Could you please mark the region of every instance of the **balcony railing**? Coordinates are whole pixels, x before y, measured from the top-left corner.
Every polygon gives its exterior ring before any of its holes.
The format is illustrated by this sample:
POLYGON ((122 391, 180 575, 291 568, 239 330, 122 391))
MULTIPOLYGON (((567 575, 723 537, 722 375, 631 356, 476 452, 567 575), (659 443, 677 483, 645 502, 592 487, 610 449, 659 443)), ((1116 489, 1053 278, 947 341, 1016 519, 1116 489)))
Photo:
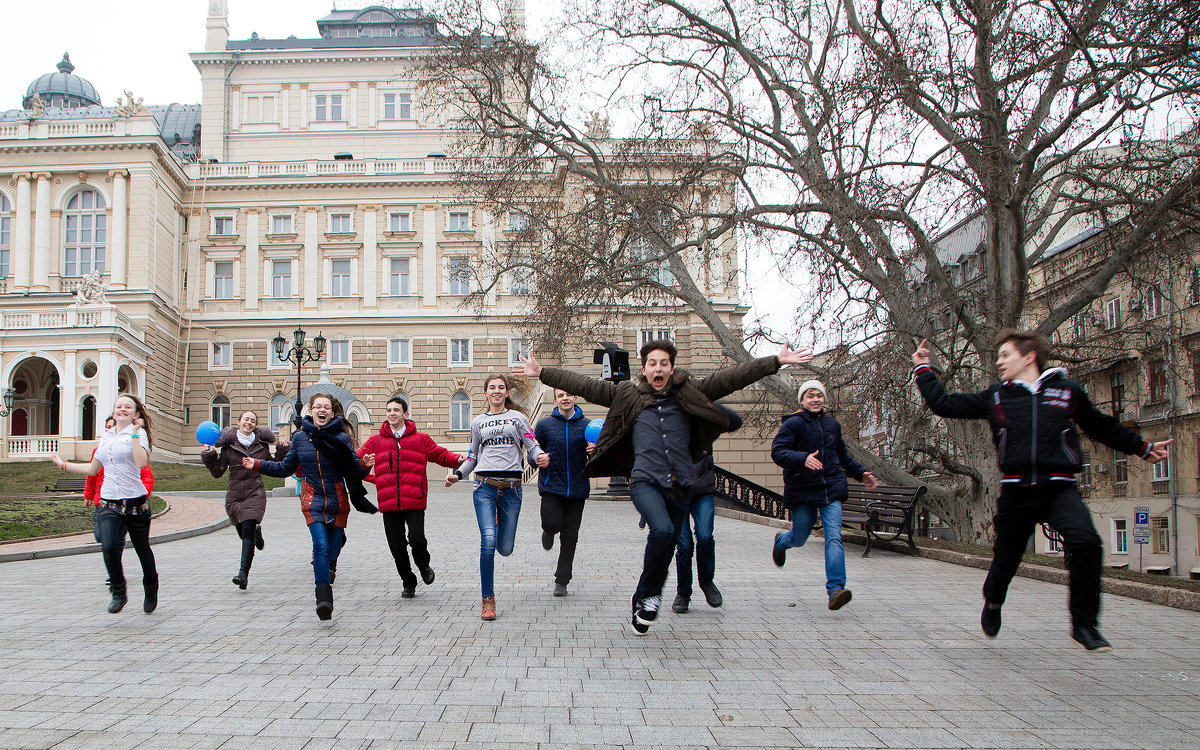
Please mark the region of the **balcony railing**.
POLYGON ((102 307, 94 309, 72 306, 55 309, 9 309, 0 313, 0 328, 6 331, 91 328, 104 327, 118 327, 133 336, 140 342, 144 343, 145 338, 143 329, 113 307, 102 307))
POLYGON ((448 174, 455 170, 455 161, 443 158, 424 158, 418 159, 309 160, 284 162, 248 162, 189 164, 185 167, 191 179, 220 179, 225 178, 252 179, 291 177, 368 176, 448 174))
POLYGON ((7 440, 8 456, 49 456, 59 451, 59 436, 9 436, 7 440))

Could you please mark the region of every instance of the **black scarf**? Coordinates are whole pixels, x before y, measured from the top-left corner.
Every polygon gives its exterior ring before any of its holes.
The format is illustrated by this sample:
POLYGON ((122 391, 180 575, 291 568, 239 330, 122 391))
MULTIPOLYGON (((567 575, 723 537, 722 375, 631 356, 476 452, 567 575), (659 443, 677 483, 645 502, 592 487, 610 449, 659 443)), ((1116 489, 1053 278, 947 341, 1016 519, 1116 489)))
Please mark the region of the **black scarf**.
POLYGON ((352 506, 358 511, 370 514, 377 513, 379 509, 367 499, 367 492, 359 475, 359 460, 353 449, 340 440, 338 436, 343 430, 341 417, 336 417, 323 427, 318 427, 306 417, 302 428, 308 435, 319 455, 329 461, 345 481, 352 506))

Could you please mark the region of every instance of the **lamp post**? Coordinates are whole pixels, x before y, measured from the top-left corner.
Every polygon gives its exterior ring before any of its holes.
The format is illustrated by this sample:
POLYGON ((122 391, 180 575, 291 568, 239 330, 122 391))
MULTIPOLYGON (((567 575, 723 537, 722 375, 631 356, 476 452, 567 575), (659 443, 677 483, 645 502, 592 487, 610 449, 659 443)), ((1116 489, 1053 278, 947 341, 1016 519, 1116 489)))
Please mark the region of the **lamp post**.
POLYGON ((305 337, 306 333, 302 328, 298 327, 293 333, 293 346, 290 351, 286 351, 288 342, 280 333, 272 341, 274 351, 279 361, 294 361, 296 366, 297 390, 293 423, 298 431, 302 426, 301 379, 301 370, 302 364, 319 360, 325 350, 326 338, 319 334, 314 338, 312 350, 305 346, 305 337))
POLYGON ((11 412, 15 401, 16 391, 12 386, 6 388, 3 394, 3 407, 0 411, 0 417, 7 417, 11 412))

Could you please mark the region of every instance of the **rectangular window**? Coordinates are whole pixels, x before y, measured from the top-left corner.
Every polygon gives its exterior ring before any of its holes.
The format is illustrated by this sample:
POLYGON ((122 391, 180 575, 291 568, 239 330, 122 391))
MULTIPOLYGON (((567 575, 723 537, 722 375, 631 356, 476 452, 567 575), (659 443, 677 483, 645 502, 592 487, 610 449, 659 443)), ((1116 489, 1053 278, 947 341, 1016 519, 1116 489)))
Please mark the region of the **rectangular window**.
POLYGON ((1110 373, 1110 383, 1112 414, 1119 419, 1124 412, 1125 404, 1125 380, 1123 372, 1115 371, 1110 373))
POLYGON ((1143 299, 1143 303, 1144 307, 1143 311, 1145 319, 1151 319, 1156 318, 1164 314, 1165 310, 1165 299, 1156 286, 1150 285, 1146 287, 1143 299))
POLYGON ((271 232, 274 234, 293 234, 293 217, 290 215, 273 215, 271 218, 271 232))
POLYGON ((410 259, 406 258, 392 258, 390 261, 389 278, 389 296, 406 296, 410 294, 410 259))
POLYGON ((383 96, 383 115, 382 119, 386 120, 407 119, 411 119, 411 93, 385 93, 383 96))
POLYGON ((1150 519, 1150 523, 1151 553, 1164 554, 1170 552, 1170 545, 1169 522, 1167 517, 1155 517, 1150 519))
POLYGON ((1071 325, 1072 335, 1072 340, 1076 342, 1081 342, 1085 340, 1087 335, 1087 313, 1081 312, 1073 316, 1071 325))
POLYGON ((458 393, 451 401, 451 420, 450 429, 454 431, 465 431, 470 429, 471 417, 471 403, 469 397, 462 393, 458 393))
POLYGON ((235 224, 233 216, 218 216, 213 218, 213 234, 220 236, 230 236, 235 234, 235 224))
POLYGON ((1148 363, 1149 385, 1149 403, 1155 403, 1166 401, 1168 397, 1167 388, 1167 369, 1165 359, 1158 356, 1150 358, 1148 363))
POLYGON ((213 343, 211 353, 211 367, 217 368, 222 367, 231 367, 232 363, 232 347, 230 343, 213 343))
POLYGON ((1128 524, 1127 519, 1121 518, 1114 518, 1111 520, 1112 526, 1112 552, 1115 554, 1128 554, 1128 524))
POLYGON ((1152 464, 1152 482, 1165 482, 1170 479, 1171 471, 1171 456, 1168 457, 1156 463, 1152 464))
POLYGON ((271 262, 272 272, 272 297, 277 298, 286 298, 291 297, 292 293, 291 289, 292 265, 291 261, 285 260, 275 260, 271 262))
POLYGON ((470 364, 471 359, 470 344, 470 339, 451 339, 449 343, 449 356, 451 364, 470 364))
MULTIPOLYGON (((11 217, 6 213, 0 217, 0 279, 9 276, 11 225, 11 217)), ((8 202, 4 199, 0 199, 6 209, 8 202)))
POLYGON ((330 215, 329 224, 331 233, 349 233, 353 231, 352 227, 351 214, 347 213, 336 213, 330 215))
POLYGON ((673 332, 669 329, 642 329, 639 333, 639 348, 651 341, 674 341, 673 336, 673 332))
POLYGON ((471 290, 471 279, 469 261, 468 257, 452 257, 449 262, 448 294, 461 296, 468 295, 471 290))
POLYGON ((1188 296, 1190 304, 1200 304, 1200 266, 1195 266, 1190 270, 1189 279, 1189 291, 1188 296))
POLYGON ((509 346, 509 357, 510 364, 516 364, 521 362, 521 357, 528 357, 530 353, 532 344, 530 340, 524 339, 510 339, 509 346))
POLYGON ((509 212, 508 217, 508 231, 514 232, 518 232, 526 230, 529 224, 527 215, 517 212, 509 212))
POLYGON ((1121 301, 1119 297, 1105 302, 1105 327, 1109 330, 1114 330, 1119 328, 1122 322, 1121 311, 1121 301))
POLYGON ((388 364, 394 366, 411 364, 411 341, 406 339, 393 339, 388 342, 388 364))
POLYGON ((342 95, 316 95, 314 98, 314 121, 342 121, 342 95))
POLYGON ((470 212, 466 211, 454 211, 449 213, 447 231, 455 232, 462 231, 471 231, 470 212))
POLYGON ((334 260, 331 264, 331 296, 336 297, 351 297, 351 260, 334 260))
POLYGON ((292 347, 291 341, 286 341, 285 347, 282 355, 276 355, 272 342, 268 342, 268 367, 286 367, 292 365, 288 357, 292 347))
POLYGON ((233 299, 234 295, 233 261, 220 261, 214 263, 214 284, 213 297, 217 299, 233 299))
POLYGON ((346 340, 329 342, 329 361, 330 365, 340 365, 345 366, 350 364, 350 359, 351 351, 350 342, 346 340))
POLYGON ((411 215, 407 212, 391 212, 388 216, 388 231, 393 232, 411 232, 411 215))
POLYGON ((534 274, 533 269, 527 266, 520 266, 508 271, 509 287, 508 292, 512 295, 527 296, 532 294, 533 288, 533 278, 534 274))
POLYGON ((1123 484, 1128 483, 1128 459, 1125 454, 1114 451, 1114 466, 1113 479, 1114 483, 1123 484))

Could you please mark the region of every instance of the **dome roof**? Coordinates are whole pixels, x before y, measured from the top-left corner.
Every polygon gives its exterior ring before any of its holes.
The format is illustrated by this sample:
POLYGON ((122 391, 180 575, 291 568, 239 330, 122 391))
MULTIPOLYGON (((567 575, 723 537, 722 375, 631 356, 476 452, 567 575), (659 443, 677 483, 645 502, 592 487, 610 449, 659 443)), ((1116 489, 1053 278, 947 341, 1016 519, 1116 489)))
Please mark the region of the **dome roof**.
POLYGON ((63 59, 57 64, 58 72, 46 74, 37 78, 28 87, 21 105, 26 109, 31 109, 32 99, 35 94, 39 95, 47 107, 58 107, 75 108, 101 104, 101 100, 94 86, 87 80, 72 74, 75 66, 70 62, 68 54, 64 52, 63 59))

